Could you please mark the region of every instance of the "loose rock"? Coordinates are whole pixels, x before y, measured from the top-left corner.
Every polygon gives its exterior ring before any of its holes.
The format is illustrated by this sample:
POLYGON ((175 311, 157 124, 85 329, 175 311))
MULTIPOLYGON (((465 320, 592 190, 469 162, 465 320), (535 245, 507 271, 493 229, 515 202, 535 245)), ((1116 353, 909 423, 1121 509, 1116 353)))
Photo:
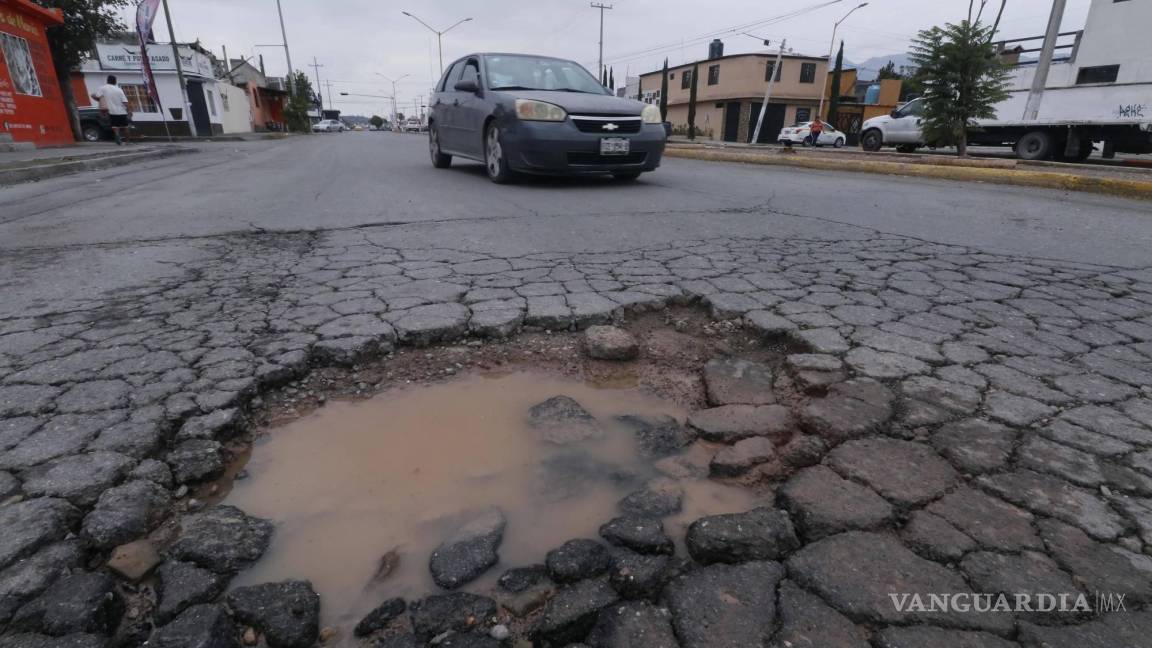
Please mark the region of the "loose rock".
POLYGON ((169 560, 161 564, 157 570, 157 592, 159 601, 155 613, 158 622, 166 623, 194 605, 213 601, 222 593, 227 584, 226 578, 192 564, 173 560, 169 560))
POLYGON ((98 547, 107 549, 136 539, 146 534, 160 522, 171 502, 171 497, 166 489, 150 481, 133 481, 106 491, 100 496, 95 509, 84 518, 82 532, 98 547))
POLYGON ((486 631, 490 624, 490 620, 497 615, 497 605, 492 599, 465 592, 453 592, 447 594, 430 596, 410 604, 409 613, 415 634, 425 642, 447 631, 457 632, 486 631))
POLYGON ((679 644, 674 635, 671 624, 671 615, 667 608, 655 606, 647 602, 633 601, 609 606, 601 611, 587 639, 588 645, 597 648, 678 648, 679 644))
POLYGON ((316 642, 319 632, 320 599, 308 581, 289 581, 270 583, 233 589, 227 596, 227 603, 237 620, 254 627, 263 634, 271 648, 307 648, 316 642))
POLYGON ((771 368, 763 364, 733 357, 711 359, 704 367, 703 374, 708 402, 714 406, 737 404, 758 405, 768 405, 776 402, 773 387, 775 378, 771 368))
POLYGON ((606 548, 598 542, 588 539, 574 539, 547 553, 545 561, 550 577, 558 583, 567 583, 591 578, 606 572, 609 566, 609 556, 606 548))
POLYGON ((675 550, 671 539, 664 531, 663 525, 658 518, 632 517, 618 517, 600 527, 600 535, 611 544, 628 548, 639 553, 652 554, 671 554, 675 550))
POLYGON ((615 603, 619 599, 605 577, 583 580, 561 588, 549 602, 532 632, 535 637, 551 645, 563 646, 569 643, 583 640, 596 622, 600 610, 615 603))
POLYGON ((532 407, 529 411, 529 423, 545 441, 559 445, 568 445, 601 438, 605 433, 595 418, 576 401, 568 396, 556 396, 532 407))
POLYGON ((615 361, 626 361, 636 359, 639 354, 639 344, 631 334, 620 328, 613 326, 591 326, 585 332, 584 337, 585 349, 590 358, 615 361))
POLYGON ((149 640, 149 646, 156 648, 235 648, 238 644, 235 627, 222 605, 197 605, 186 610, 170 623, 158 629, 149 640))
POLYGON ((446 589, 454 589, 472 581, 499 560, 497 550, 503 538, 506 521, 502 511, 497 508, 491 508, 472 519, 461 527, 431 554, 430 567, 435 583, 446 589))
POLYGON ((182 521, 182 530, 176 542, 170 549, 170 554, 177 559, 191 562, 221 574, 233 574, 246 567, 261 557, 271 541, 273 527, 270 522, 250 516, 233 506, 221 505, 187 517, 182 521))
POLYGON ((666 457, 677 453, 697 439, 692 429, 682 424, 673 417, 666 415, 624 415, 615 418, 634 433, 641 455, 648 457, 666 457))
POLYGON ((110 634, 119 622, 124 610, 123 602, 116 590, 114 581, 104 574, 92 573, 79 573, 59 579, 38 596, 18 610, 11 621, 11 629, 59 636, 80 633, 110 634))

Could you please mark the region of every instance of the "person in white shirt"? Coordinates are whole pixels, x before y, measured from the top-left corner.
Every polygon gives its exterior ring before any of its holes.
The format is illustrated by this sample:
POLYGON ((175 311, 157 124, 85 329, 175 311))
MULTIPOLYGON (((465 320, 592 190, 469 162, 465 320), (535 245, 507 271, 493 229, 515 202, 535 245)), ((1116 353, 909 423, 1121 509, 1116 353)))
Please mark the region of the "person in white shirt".
POLYGON ((131 117, 131 110, 126 95, 117 85, 117 78, 112 75, 108 75, 106 84, 97 89, 91 96, 94 100, 98 101, 103 114, 107 115, 114 134, 117 145, 123 145, 124 137, 120 131, 128 129, 131 117))

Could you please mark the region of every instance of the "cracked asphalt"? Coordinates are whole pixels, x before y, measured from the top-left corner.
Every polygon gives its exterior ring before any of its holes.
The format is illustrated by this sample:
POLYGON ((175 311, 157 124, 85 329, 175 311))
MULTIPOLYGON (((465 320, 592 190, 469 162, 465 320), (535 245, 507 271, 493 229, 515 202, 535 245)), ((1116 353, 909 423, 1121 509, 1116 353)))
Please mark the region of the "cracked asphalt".
MULTIPOLYGON (((788 358, 797 381, 830 390, 796 407, 797 424, 828 447, 821 463, 792 474, 777 499, 796 524, 803 546, 770 570, 764 600, 780 608, 769 633, 777 642, 822 631, 825 646, 1140 646, 1152 632, 1152 220, 1146 204, 1076 193, 673 160, 632 186, 601 180, 530 180, 508 187, 489 184, 478 164, 434 171, 421 138, 374 132, 207 146, 201 154, 0 190, 0 629, 45 636, 91 634, 91 645, 106 645, 122 620, 107 610, 58 616, 46 612, 114 591, 118 582, 60 587, 100 566, 114 547, 144 535, 166 515, 173 490, 219 473, 225 441, 251 397, 321 364, 350 363, 398 345, 429 345, 466 336, 505 337, 524 327, 580 329, 629 311, 696 302, 720 319, 739 319, 768 336, 785 336, 805 351, 788 358), (1116 591, 1128 594, 1128 613, 1065 617, 897 613, 886 594, 902 586, 924 591, 1116 591)), ((691 614, 672 598, 678 639, 684 647, 712 645, 689 629, 691 614)))

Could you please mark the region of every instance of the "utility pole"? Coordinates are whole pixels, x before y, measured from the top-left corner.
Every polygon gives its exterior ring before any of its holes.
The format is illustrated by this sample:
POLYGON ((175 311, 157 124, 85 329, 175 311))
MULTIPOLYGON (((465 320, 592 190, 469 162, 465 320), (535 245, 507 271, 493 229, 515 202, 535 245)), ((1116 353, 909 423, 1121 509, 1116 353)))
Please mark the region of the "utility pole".
POLYGON ((331 81, 326 81, 325 83, 326 89, 327 87, 329 105, 334 108, 335 105, 332 99, 331 91, 332 85, 333 85, 331 81))
POLYGON ((321 118, 324 109, 323 104, 323 100, 322 85, 320 79, 319 67, 320 68, 325 66, 323 64, 319 64, 317 59, 314 55, 314 63, 309 66, 314 68, 317 84, 317 95, 320 101, 321 118))
POLYGON ((1049 71, 1054 54, 1056 43, 1066 4, 1066 0, 1054 0, 1052 9, 1039 60, 1027 101, 1023 117, 1024 120, 1037 120, 1046 85, 1049 71))
POLYGON ((839 25, 843 22, 856 11, 867 6, 869 2, 863 2, 851 10, 842 18, 834 23, 834 28, 831 42, 822 86, 818 111, 816 115, 816 120, 824 121, 824 111, 825 96, 827 92, 830 69, 832 66, 832 56, 835 45, 836 35, 839 25))
POLYGON ((287 84, 287 88, 290 96, 294 95, 293 78, 295 74, 290 55, 283 14, 281 4, 281 0, 277 0, 277 7, 279 15, 279 19, 282 32, 282 40, 288 67, 287 84))
POLYGON ((191 110, 185 77, 183 71, 182 64, 174 32, 172 19, 167 0, 163 0, 163 2, 173 55, 178 76, 178 81, 181 88, 183 103, 183 113, 189 125, 190 134, 194 137, 198 136, 197 128, 191 114, 191 110))
POLYGON ((604 10, 612 10, 613 6, 594 2, 589 6, 600 11, 599 51, 599 63, 598 78, 602 78, 604 69, 603 56, 604 14, 604 10))
POLYGON ((777 73, 781 70, 782 59, 786 46, 786 39, 781 41, 780 48, 773 68, 769 78, 765 96, 751 143, 758 143, 761 131, 768 107, 777 73))

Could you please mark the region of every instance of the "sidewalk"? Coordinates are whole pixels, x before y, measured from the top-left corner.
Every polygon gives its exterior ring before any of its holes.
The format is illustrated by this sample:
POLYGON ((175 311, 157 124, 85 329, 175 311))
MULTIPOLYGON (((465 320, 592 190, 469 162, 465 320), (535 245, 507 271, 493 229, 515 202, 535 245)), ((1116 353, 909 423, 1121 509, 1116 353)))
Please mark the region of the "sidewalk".
POLYGON ((123 146, 103 142, 99 143, 79 143, 73 146, 54 148, 34 149, 0 153, 0 186, 36 181, 83 171, 103 169, 154 159, 159 159, 176 155, 195 153, 198 149, 177 144, 131 144, 123 146))
POLYGON ((790 150, 777 146, 711 142, 693 142, 675 138, 669 140, 666 155, 670 157, 767 165, 796 166, 805 168, 912 176, 1080 191, 1152 200, 1152 169, 1091 164, 1040 162, 995 158, 960 158, 937 154, 882 152, 875 153, 852 149, 794 147, 790 150))

